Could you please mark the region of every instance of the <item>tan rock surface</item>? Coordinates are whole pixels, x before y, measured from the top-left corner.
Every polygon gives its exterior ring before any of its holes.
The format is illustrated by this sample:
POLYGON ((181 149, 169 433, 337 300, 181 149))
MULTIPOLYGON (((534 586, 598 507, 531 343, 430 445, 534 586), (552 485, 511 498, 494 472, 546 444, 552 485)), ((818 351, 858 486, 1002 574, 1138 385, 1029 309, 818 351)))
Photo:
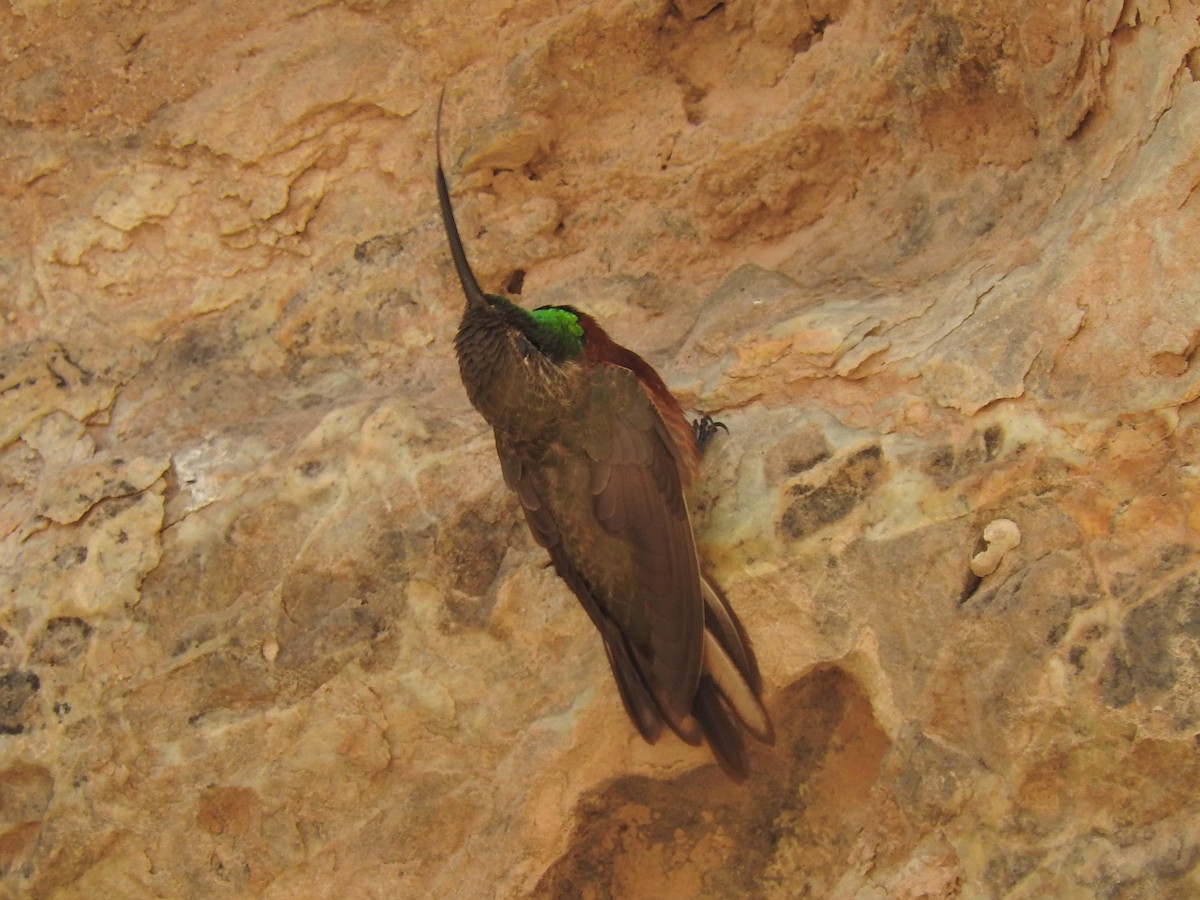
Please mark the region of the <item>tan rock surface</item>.
POLYGON ((700 897, 1185 896, 1200 893, 1200 369, 1200 199, 1200 28, 1196 3, 649 2, 476 4, 346 2, 120 4, 22 1, 0 11, 0 896, 700 897), (485 287, 585 307, 658 366, 692 408, 718 414, 731 428, 711 449, 695 501, 704 552, 755 639, 780 737, 743 788, 727 783, 706 754, 671 739, 646 747, 625 719, 593 629, 518 521, 485 429, 458 384, 451 337, 461 308, 433 196, 433 110, 444 82, 455 194, 472 256, 485 287), (1021 537, 982 578, 970 569, 990 522, 1012 521, 1021 537))

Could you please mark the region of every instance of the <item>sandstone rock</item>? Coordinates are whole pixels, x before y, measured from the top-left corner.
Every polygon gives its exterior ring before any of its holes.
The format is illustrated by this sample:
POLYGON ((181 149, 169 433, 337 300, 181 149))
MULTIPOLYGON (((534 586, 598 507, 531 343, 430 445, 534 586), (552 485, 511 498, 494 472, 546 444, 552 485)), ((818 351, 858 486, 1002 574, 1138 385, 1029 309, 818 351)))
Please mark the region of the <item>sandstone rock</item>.
POLYGON ((1195 4, 1149 3, 648 2, 484 4, 454 14, 438 3, 8 4, 0 18, 0 896, 536 896, 691 897, 1190 896, 1200 891, 1200 481, 1198 436, 1200 33, 1195 4), (433 111, 447 85, 447 155, 469 250, 485 288, 586 308, 656 364, 690 406, 725 421, 693 498, 703 555, 755 639, 779 740, 753 752, 749 784, 729 785, 706 754, 668 738, 647 747, 626 720, 593 629, 530 538, 501 479, 490 436, 459 386, 451 341, 461 306, 433 197, 433 111), (986 527, 1004 519, 1020 532, 996 566, 973 566, 986 527))

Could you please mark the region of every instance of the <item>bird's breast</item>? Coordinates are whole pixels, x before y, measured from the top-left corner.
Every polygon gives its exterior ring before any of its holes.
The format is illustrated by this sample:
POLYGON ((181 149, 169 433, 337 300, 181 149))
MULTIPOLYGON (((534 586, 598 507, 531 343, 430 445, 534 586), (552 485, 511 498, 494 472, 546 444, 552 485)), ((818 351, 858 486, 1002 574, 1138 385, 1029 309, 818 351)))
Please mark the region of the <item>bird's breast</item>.
POLYGON ((574 362, 556 364, 545 357, 520 334, 498 333, 473 334, 461 329, 456 344, 461 376, 471 403, 495 429, 504 431, 523 441, 535 441, 572 412, 580 394, 581 364, 574 362))

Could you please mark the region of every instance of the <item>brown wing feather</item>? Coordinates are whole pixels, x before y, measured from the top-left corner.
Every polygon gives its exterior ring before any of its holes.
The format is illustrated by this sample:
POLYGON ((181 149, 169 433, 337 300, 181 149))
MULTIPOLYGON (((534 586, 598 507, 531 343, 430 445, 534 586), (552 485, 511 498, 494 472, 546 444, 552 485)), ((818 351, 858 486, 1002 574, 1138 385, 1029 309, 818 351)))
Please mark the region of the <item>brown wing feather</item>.
MULTIPOLYGON (((616 622, 604 612, 591 587, 565 551, 557 526, 537 496, 531 469, 521 465, 502 442, 498 441, 497 446, 507 476, 511 474, 513 479, 509 483, 520 499, 526 520, 535 539, 548 550, 556 571, 576 596, 602 636, 608 660, 626 712, 646 741, 653 744, 661 735, 664 719, 658 701, 651 695, 645 678, 634 661, 629 643, 616 622)), ((679 733, 690 743, 699 743, 699 735, 694 730, 679 733)))
POLYGON ((683 496, 678 464, 662 420, 634 373, 615 365, 594 369, 591 402, 581 411, 581 448, 590 460, 590 489, 594 495, 592 508, 599 526, 623 544, 625 564, 631 576, 600 600, 606 613, 616 621, 628 642, 634 662, 669 723, 678 731, 689 717, 702 663, 704 608, 694 541, 683 496))
POLYGON ((685 475, 674 432, 636 374, 621 366, 595 366, 591 373, 591 394, 559 436, 531 455, 528 446, 520 453, 498 432, 496 442, 506 482, 516 492, 534 538, 548 550, 554 567, 579 600, 603 638, 608 660, 628 715, 648 743, 657 741, 665 722, 685 741, 695 744, 706 738, 723 769, 736 779, 745 779, 748 766, 742 729, 764 743, 773 743, 773 727, 761 700, 761 683, 754 655, 742 626, 717 587, 701 576, 683 491, 685 475))
POLYGON ((594 372, 591 395, 557 440, 549 441, 536 464, 522 462, 522 455, 498 433, 496 442, 506 482, 517 494, 534 537, 549 551, 555 568, 580 601, 602 635, 627 711, 649 741, 657 737, 663 719, 690 742, 699 739, 694 727, 687 726, 703 659, 704 604, 695 549, 676 461, 663 422, 632 372, 619 367, 599 367, 594 372))
POLYGON ((685 486, 691 483, 699 469, 699 453, 694 438, 694 431, 681 406, 654 368, 635 352, 613 341, 592 317, 578 310, 574 310, 586 333, 585 358, 593 365, 616 366, 628 370, 635 375, 658 415, 662 430, 685 486))

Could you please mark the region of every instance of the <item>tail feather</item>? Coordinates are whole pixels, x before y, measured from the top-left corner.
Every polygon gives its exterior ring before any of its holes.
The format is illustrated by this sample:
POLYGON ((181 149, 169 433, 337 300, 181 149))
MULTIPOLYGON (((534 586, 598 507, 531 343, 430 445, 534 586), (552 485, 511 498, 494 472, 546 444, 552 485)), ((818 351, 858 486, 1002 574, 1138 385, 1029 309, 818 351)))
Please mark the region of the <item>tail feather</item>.
POLYGON ((761 676, 745 630, 719 587, 707 577, 702 576, 701 583, 705 606, 705 626, 732 660, 748 686, 755 695, 761 694, 762 687, 761 676))
POLYGON ((745 631, 733 610, 717 586, 706 578, 702 578, 705 609, 703 672, 693 704, 693 712, 716 759, 728 776, 739 782, 746 779, 749 769, 743 730, 763 744, 774 744, 774 729, 769 714, 761 702, 762 682, 756 659, 745 631))
POLYGON ((610 641, 604 641, 610 667, 614 676, 622 702, 628 715, 645 741, 651 744, 656 743, 662 731, 663 719, 657 705, 647 690, 644 683, 625 652, 623 644, 610 641))
MULTIPOLYGON (((744 732, 765 745, 774 744, 774 729, 769 714, 761 701, 762 681, 754 654, 742 625, 718 588, 706 579, 702 579, 705 608, 705 623, 702 671, 689 715, 674 724, 667 719, 632 656, 623 635, 611 622, 597 613, 593 619, 601 629, 608 658, 626 712, 644 739, 652 744, 659 740, 665 723, 685 742, 696 746, 706 740, 716 760, 729 777, 740 782, 747 778, 749 769, 744 732)), ((584 606, 592 613, 592 608, 585 601, 584 606)))
POLYGON ((720 645, 711 632, 706 632, 704 650, 704 673, 737 720, 760 742, 770 745, 774 740, 774 730, 769 716, 756 691, 720 645))
POLYGON ((714 757, 722 769, 730 778, 739 783, 745 781, 749 773, 749 767, 744 740, 738 725, 729 714, 727 705, 723 702, 721 692, 712 678, 707 675, 702 675, 693 704, 693 714, 700 724, 714 757))
POLYGON ((618 690, 627 714, 647 743, 655 744, 662 733, 664 721, 685 743, 698 746, 703 740, 704 732, 694 716, 689 715, 675 725, 666 719, 658 702, 654 699, 627 648, 623 638, 617 632, 604 641, 606 651, 618 690))

